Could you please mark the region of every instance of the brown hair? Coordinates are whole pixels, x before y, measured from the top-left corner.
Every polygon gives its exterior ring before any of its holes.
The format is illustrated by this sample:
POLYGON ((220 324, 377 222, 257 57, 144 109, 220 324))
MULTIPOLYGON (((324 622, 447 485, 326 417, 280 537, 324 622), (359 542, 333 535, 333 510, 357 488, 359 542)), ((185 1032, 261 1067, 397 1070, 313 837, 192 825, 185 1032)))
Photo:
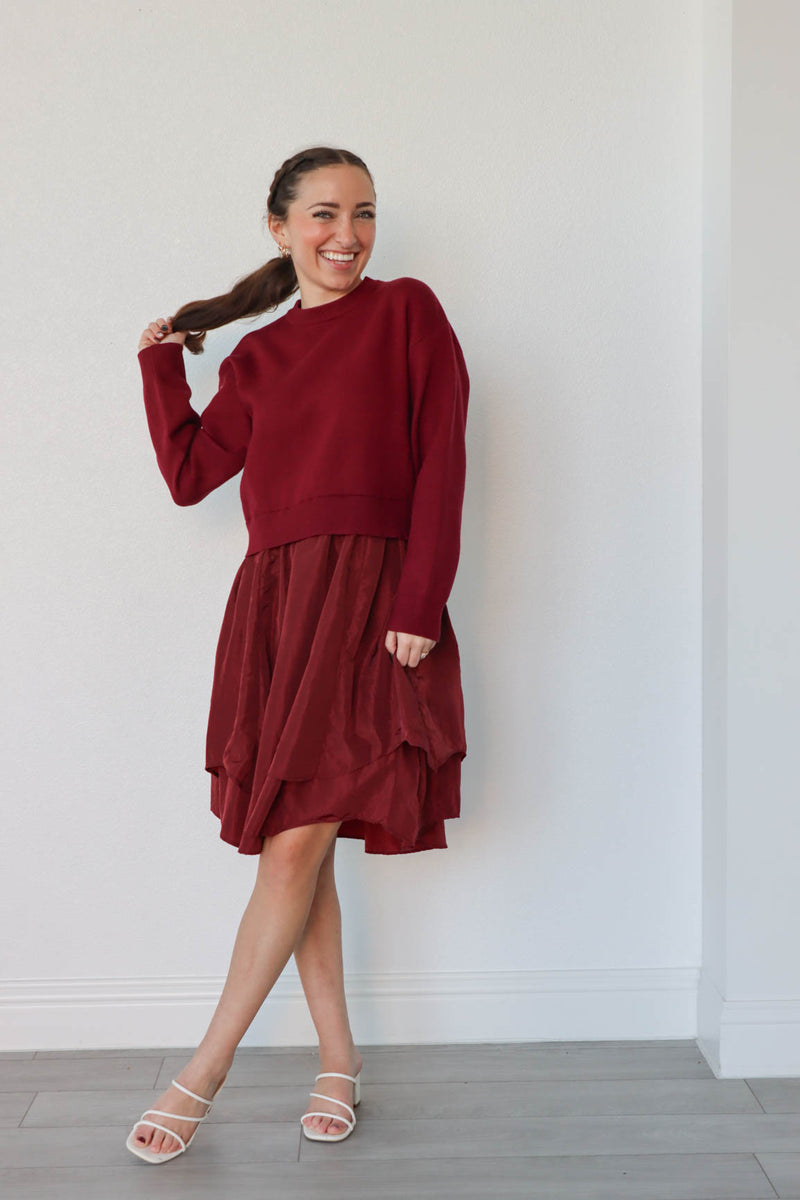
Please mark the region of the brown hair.
MULTIPOLYGON (((228 293, 205 300, 192 301, 183 305, 172 315, 173 332, 187 331, 185 346, 192 354, 202 354, 206 332, 245 317, 273 311, 298 289, 298 281, 292 257, 278 255, 238 280, 228 293)), ((281 220, 287 219, 289 205, 297 198, 299 179, 318 168, 331 165, 348 164, 363 168, 372 182, 372 176, 362 159, 348 150, 324 146, 317 146, 300 151, 284 161, 274 175, 268 196, 265 218, 271 213, 281 220)))

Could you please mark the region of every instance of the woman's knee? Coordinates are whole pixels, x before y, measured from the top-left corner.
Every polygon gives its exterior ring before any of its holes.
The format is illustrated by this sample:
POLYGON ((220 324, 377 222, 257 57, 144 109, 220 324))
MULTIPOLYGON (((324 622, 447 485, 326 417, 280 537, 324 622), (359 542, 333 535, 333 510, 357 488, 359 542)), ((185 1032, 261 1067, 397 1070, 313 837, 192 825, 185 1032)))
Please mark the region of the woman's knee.
POLYGON ((324 862, 331 860, 333 848, 341 821, 331 822, 320 822, 290 829, 264 839, 259 865, 259 876, 268 873, 272 879, 280 876, 295 878, 306 873, 316 875, 324 862))

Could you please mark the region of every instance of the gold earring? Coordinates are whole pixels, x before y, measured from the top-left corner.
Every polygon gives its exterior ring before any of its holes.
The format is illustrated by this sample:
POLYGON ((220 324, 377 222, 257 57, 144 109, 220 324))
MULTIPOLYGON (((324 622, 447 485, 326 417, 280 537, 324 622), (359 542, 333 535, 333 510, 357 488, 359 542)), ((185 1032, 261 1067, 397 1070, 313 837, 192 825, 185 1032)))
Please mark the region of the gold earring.
POLYGON ((291 252, 289 248, 282 246, 281 245, 280 250, 281 256, 284 258, 291 257, 291 252))

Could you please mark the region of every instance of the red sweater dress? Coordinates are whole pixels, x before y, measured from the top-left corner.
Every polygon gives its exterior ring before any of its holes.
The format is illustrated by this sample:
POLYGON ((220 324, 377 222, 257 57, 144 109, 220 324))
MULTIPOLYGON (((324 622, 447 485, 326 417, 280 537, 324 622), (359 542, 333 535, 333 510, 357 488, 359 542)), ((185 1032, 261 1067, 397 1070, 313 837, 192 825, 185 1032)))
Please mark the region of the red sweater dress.
POLYGON ((317 821, 342 821, 337 835, 363 840, 366 853, 392 854, 447 847, 443 821, 460 816, 460 769, 466 750, 459 650, 446 605, 458 564, 466 463, 465 438, 469 380, 461 347, 436 296, 424 282, 407 277, 385 282, 365 276, 354 289, 333 301, 304 310, 299 300, 278 319, 244 335, 219 368, 219 389, 200 415, 193 409, 180 344, 156 344, 139 351, 147 423, 160 469, 176 504, 191 505, 241 471, 240 493, 249 543, 230 590, 216 649, 206 743, 206 770, 211 776, 211 811, 220 819, 220 837, 245 854, 260 854, 265 836, 317 821), (384 645, 387 630, 423 635, 437 643, 416 668, 402 667, 384 645))

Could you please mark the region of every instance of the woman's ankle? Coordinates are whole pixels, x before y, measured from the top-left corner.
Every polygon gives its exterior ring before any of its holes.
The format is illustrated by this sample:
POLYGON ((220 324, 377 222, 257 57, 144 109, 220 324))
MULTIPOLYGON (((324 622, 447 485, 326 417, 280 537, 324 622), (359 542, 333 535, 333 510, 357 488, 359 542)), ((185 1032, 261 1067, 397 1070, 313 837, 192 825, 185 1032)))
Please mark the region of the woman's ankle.
POLYGON ((218 1083, 225 1077, 233 1063, 233 1056, 216 1052, 199 1047, 189 1065, 192 1071, 200 1073, 218 1083))
POLYGON ((349 1046, 327 1047, 320 1046, 319 1051, 320 1062, 325 1070, 340 1070, 346 1073, 350 1073, 350 1068, 357 1067, 361 1059, 360 1053, 353 1042, 349 1046))

